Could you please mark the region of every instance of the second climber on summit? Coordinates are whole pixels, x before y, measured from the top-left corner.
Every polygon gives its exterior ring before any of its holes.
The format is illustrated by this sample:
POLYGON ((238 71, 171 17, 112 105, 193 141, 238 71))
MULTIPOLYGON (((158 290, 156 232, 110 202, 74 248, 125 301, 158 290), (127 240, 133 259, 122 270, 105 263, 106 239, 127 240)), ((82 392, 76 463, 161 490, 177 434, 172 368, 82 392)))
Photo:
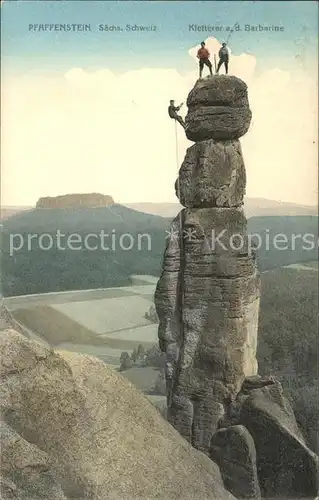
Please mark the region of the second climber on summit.
POLYGON ((182 102, 179 106, 175 106, 175 102, 174 100, 170 100, 170 104, 168 108, 168 113, 170 117, 170 118, 174 119, 180 123, 185 130, 186 126, 182 117, 176 113, 178 112, 183 105, 183 103, 182 102))
POLYGON ((210 58, 210 54, 208 50, 207 50, 205 46, 205 42, 201 42, 201 47, 198 51, 197 53, 197 57, 199 60, 199 78, 201 78, 204 65, 205 65, 209 68, 210 74, 211 76, 212 74, 212 64, 209 59, 210 58))

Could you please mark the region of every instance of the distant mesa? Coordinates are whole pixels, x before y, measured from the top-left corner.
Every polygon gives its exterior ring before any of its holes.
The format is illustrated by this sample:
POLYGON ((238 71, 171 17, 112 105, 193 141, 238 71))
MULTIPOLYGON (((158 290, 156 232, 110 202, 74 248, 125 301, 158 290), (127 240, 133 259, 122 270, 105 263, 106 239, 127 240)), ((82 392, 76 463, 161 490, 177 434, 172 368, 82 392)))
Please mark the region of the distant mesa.
POLYGON ((98 193, 84 193, 78 194, 67 194, 54 197, 40 197, 36 204, 36 208, 92 208, 103 207, 108 206, 114 204, 114 200, 111 196, 98 193))

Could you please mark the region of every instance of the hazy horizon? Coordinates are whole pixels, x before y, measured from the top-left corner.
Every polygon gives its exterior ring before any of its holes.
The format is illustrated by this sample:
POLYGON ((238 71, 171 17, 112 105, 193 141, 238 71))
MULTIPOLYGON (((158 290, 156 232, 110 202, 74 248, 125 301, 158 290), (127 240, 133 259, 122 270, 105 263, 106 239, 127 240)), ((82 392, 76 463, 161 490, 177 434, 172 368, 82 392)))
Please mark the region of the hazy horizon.
POLYGON ((197 78, 196 50, 200 41, 204 38, 211 53, 216 54, 221 44, 229 35, 189 30, 190 23, 229 26, 239 23, 242 29, 233 33, 229 41, 231 52, 230 73, 246 81, 253 117, 250 129, 241 140, 247 173, 247 197, 312 206, 318 205, 317 94, 317 4, 312 2, 259 3, 239 2, 184 2, 181 10, 180 2, 37 2, 10 2, 5 0, 2 8, 2 206, 33 206, 40 197, 74 193, 100 192, 111 195, 117 203, 177 203, 174 190, 174 182, 186 149, 194 144, 185 138, 182 129, 178 128, 178 163, 176 157, 174 123, 167 116, 168 100, 185 101, 197 78), (47 32, 29 31, 29 23, 90 23, 91 32, 47 32), (102 32, 98 30, 99 23, 152 25, 158 28, 153 32, 102 32), (257 24, 284 26, 283 32, 246 32, 243 26, 257 24), (208 21, 209 11, 216 17, 208 21))
MULTIPOLYGON (((146 200, 140 201, 117 200, 113 199, 115 204, 124 205, 128 204, 137 205, 151 205, 172 204, 181 205, 178 199, 171 201, 156 201, 146 200)), ((270 203, 281 203, 291 205, 299 206, 301 207, 318 208, 318 203, 310 205, 311 204, 306 204, 296 203, 292 201, 280 200, 275 200, 267 198, 256 197, 252 196, 245 196, 243 200, 258 201, 266 201, 270 203)), ((35 207, 37 200, 33 204, 27 205, 8 205, 0 204, 1 208, 6 208, 35 207)), ((52 197, 75 194, 76 195, 80 194, 93 193, 90 191, 84 191, 80 193, 60 193, 52 196, 52 197)), ((108 193, 99 193, 103 194, 112 196, 112 194, 108 193)))

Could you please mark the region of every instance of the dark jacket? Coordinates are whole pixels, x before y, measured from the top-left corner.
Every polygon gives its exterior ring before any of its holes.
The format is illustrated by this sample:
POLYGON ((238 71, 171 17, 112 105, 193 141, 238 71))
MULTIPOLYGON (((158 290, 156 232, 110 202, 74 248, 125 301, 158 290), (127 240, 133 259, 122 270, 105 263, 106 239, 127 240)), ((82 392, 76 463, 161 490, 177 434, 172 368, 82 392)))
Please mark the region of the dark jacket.
POLYGON ((221 47, 221 49, 219 51, 219 58, 222 60, 228 60, 229 58, 229 52, 227 48, 225 47, 221 47))

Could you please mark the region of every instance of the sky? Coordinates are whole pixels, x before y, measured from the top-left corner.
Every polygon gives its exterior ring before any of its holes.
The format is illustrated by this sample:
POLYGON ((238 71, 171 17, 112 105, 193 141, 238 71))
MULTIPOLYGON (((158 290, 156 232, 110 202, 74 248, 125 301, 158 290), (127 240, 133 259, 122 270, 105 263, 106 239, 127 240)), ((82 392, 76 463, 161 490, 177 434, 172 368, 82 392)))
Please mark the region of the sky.
MULTIPOLYGON (((212 54, 217 54, 222 42, 227 40, 231 51, 229 72, 247 82, 249 100, 253 115, 250 131, 241 139, 247 173, 247 196, 272 199, 310 205, 317 205, 318 167, 318 102, 317 98, 318 30, 318 2, 260 1, 198 2, 182 1, 80 1, 5 0, 1 5, 1 168, 2 172, 1 197, 3 205, 34 205, 39 197, 79 192, 99 192, 112 195, 116 202, 175 202, 174 182, 185 152, 193 143, 187 140, 182 129, 178 128, 177 157, 174 122, 167 115, 168 100, 184 101, 198 78, 196 51, 203 39, 212 54), (84 24, 86 31, 39 31, 40 24, 84 24), (282 26, 282 32, 253 31, 251 27, 282 26), (118 26, 122 31, 100 31, 99 25, 118 26), (194 31, 194 25, 210 25, 213 31, 194 31), (152 27, 152 31, 131 30, 134 25, 152 27), (230 34, 226 29, 240 26, 230 34)), ((185 105, 180 114, 185 116, 187 109, 185 105)))

